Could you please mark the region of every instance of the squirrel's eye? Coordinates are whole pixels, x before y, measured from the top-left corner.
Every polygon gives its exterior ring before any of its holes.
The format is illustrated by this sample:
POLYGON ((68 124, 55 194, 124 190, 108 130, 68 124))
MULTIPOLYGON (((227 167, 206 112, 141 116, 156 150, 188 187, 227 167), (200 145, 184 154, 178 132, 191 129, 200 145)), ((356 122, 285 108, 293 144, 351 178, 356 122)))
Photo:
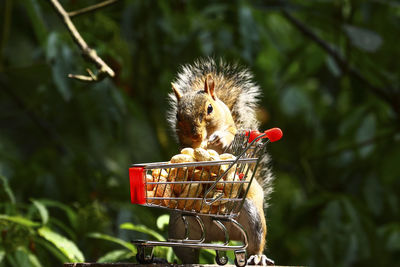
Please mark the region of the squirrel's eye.
POLYGON ((207 109, 207 114, 209 115, 213 110, 213 108, 211 104, 210 103, 207 109))

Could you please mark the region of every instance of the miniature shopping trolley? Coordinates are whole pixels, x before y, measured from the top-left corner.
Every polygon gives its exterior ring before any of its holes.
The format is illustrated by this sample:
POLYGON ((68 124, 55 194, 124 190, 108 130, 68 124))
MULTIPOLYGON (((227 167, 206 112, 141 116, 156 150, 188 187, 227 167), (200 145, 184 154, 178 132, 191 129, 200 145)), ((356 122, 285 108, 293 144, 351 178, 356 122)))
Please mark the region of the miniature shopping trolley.
POLYGON ((273 128, 264 132, 239 130, 233 141, 223 154, 219 155, 221 160, 213 160, 177 163, 164 162, 137 164, 132 164, 129 170, 131 197, 131 203, 166 209, 173 211, 179 211, 185 227, 185 236, 180 239, 170 239, 166 241, 158 241, 136 240, 131 242, 137 246, 138 251, 136 257, 139 263, 151 263, 153 259, 153 247, 160 246, 212 249, 216 250, 216 262, 222 266, 228 262, 226 251, 233 250, 235 254, 235 265, 240 266, 246 265, 246 255, 245 250, 248 244, 247 234, 242 225, 235 220, 238 216, 243 205, 247 194, 260 162, 266 151, 267 143, 279 140, 282 136, 282 131, 278 128, 273 128), (203 221, 204 216, 208 216, 223 233, 225 243, 215 243, 206 242, 206 231, 203 221), (242 244, 236 245, 229 245, 229 235, 224 223, 231 223, 242 235, 242 244), (189 239, 188 216, 196 221, 202 236, 198 239, 189 239))

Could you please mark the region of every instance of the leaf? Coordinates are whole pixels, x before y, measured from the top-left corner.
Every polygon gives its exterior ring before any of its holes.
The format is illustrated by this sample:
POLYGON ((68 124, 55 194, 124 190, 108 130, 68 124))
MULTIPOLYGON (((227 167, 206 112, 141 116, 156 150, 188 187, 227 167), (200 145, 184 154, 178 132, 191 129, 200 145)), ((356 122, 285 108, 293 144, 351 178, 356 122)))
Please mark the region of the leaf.
POLYGON ((128 249, 134 253, 136 253, 137 252, 136 247, 132 244, 119 238, 113 237, 105 234, 99 233, 89 233, 88 236, 92 238, 95 238, 110 241, 118 244, 128 249))
POLYGON ((380 48, 382 44, 382 39, 380 35, 370 30, 350 25, 344 25, 344 30, 353 45, 365 51, 370 52, 374 52, 380 48))
POLYGON ((0 249, 0 264, 2 262, 5 256, 5 252, 4 249, 0 249))
MULTIPOLYGON (((376 120, 375 115, 371 113, 366 116, 362 121, 356 133, 356 140, 359 144, 360 143, 370 140, 374 137, 376 129, 376 120)), ((364 158, 370 154, 374 149, 376 145, 372 142, 369 143, 360 147, 359 151, 362 157, 364 158)))
POLYGON ((327 66, 330 71, 335 77, 339 77, 341 74, 341 70, 334 59, 330 56, 327 56, 326 58, 326 62, 327 66))
POLYGON ((38 234, 45 239, 54 245, 72 262, 82 262, 84 261, 84 257, 82 253, 74 243, 68 239, 61 235, 53 231, 47 227, 42 227, 38 229, 38 234))
POLYGON ((34 205, 37 209, 38 210, 42 220, 42 224, 44 225, 47 224, 48 220, 49 220, 49 216, 48 211, 44 205, 39 201, 31 199, 34 205))
POLYGON ((41 267, 42 266, 38 258, 33 253, 29 253, 28 255, 29 261, 30 262, 32 266, 39 267, 41 267))
POLYGON ((202 249, 201 251, 200 249, 199 257, 200 263, 207 263, 214 262, 216 255, 216 254, 215 250, 209 249, 202 249))
POLYGON ((372 176, 370 176, 365 178, 365 183, 363 187, 364 198, 367 205, 365 206, 376 216, 381 216, 383 211, 383 201, 384 197, 383 196, 384 194, 381 185, 381 183, 379 183, 379 180, 372 176))
POLYGON ((14 255, 15 263, 19 266, 30 266, 29 259, 27 252, 23 247, 18 247, 16 251, 15 250, 14 255))
POLYGON ((40 262, 36 256, 25 247, 21 246, 17 248, 13 254, 9 255, 8 260, 11 264, 12 265, 18 267, 22 266, 33 267, 42 267, 42 266, 40 262))
POLYGON ((122 249, 120 250, 114 250, 106 254, 97 260, 98 263, 102 263, 115 262, 123 260, 127 260, 135 256, 135 254, 131 252, 133 251, 122 249))
POLYGON ((310 107, 312 107, 310 100, 302 88, 294 87, 290 87, 288 88, 287 88, 282 97, 282 103, 281 107, 284 112, 289 116, 296 116, 303 115, 310 112, 310 107))
POLYGON ((134 225, 131 223, 125 223, 120 225, 120 228, 123 229, 136 231, 147 234, 157 239, 155 240, 162 241, 166 241, 166 239, 161 235, 155 231, 143 225, 134 225))
POLYGON ((35 227, 40 226, 40 224, 36 222, 30 220, 20 216, 11 216, 0 214, 0 220, 5 220, 13 222, 27 227, 35 227))
POLYGON ((56 201, 45 199, 40 199, 39 201, 43 204, 48 207, 56 207, 62 209, 66 214, 69 220, 71 225, 76 229, 78 226, 78 221, 76 212, 68 206, 62 203, 56 201))
POLYGON ((43 239, 39 237, 35 238, 35 243, 46 249, 56 258, 61 262, 64 263, 64 262, 68 262, 69 260, 64 254, 50 243, 43 239))
POLYGON ((243 4, 239 10, 238 14, 239 24, 239 29, 241 40, 245 40, 242 44, 243 48, 242 51, 242 55, 246 60, 251 61, 256 51, 256 46, 259 41, 259 35, 258 25, 255 21, 254 17, 253 10, 249 5, 243 4))
POLYGON ((2 175, 0 175, 0 180, 2 181, 3 185, 3 189, 8 196, 10 200, 11 203, 14 204, 16 203, 14 194, 13 193, 9 185, 7 178, 2 175))
POLYGON ((25 0, 21 2, 25 5, 25 9, 31 21, 31 24, 34 30, 35 34, 41 45, 45 45, 45 39, 47 35, 47 29, 45 24, 44 17, 41 10, 41 6, 38 2, 37 0, 25 0))
POLYGON ((64 223, 64 220, 60 220, 55 218, 56 217, 51 217, 49 221, 51 225, 57 227, 57 229, 61 229, 59 230, 65 232, 70 239, 74 240, 78 239, 77 238, 76 232, 75 232, 69 227, 64 223))
POLYGON ((57 89, 64 99, 66 101, 70 100, 72 95, 71 88, 71 79, 67 75, 72 72, 72 62, 73 58, 71 48, 64 43, 59 34, 53 32, 48 36, 47 45, 47 60, 53 63, 52 68, 53 79, 57 89))
POLYGON ((165 227, 169 224, 169 220, 170 216, 169 214, 166 214, 162 215, 157 218, 157 223, 156 221, 157 227, 160 230, 164 230, 165 227))

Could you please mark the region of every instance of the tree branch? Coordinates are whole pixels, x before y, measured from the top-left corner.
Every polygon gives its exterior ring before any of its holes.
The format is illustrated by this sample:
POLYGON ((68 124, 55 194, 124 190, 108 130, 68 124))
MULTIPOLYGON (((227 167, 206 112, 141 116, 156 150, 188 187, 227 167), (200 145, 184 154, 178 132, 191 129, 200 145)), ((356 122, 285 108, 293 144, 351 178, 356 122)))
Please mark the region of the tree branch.
POLYGON ((90 6, 74 11, 68 12, 68 14, 70 18, 74 17, 87 13, 91 12, 96 10, 107 6, 113 4, 117 2, 119 0, 106 0, 106 1, 90 6))
POLYGON ((59 0, 50 0, 50 2, 56 11, 62 19, 64 23, 71 35, 74 41, 79 47, 81 50, 84 58, 90 62, 96 65, 98 71, 97 75, 93 75, 89 72, 90 76, 78 75, 69 74, 69 77, 72 78, 83 81, 93 82, 101 80, 108 76, 113 78, 115 75, 114 71, 99 57, 94 49, 90 48, 81 36, 75 26, 72 22, 69 15, 58 1, 59 0))
POLYGON ((393 90, 387 90, 384 88, 378 87, 372 84, 356 69, 349 64, 338 51, 337 51, 329 44, 320 38, 310 29, 308 27, 285 10, 282 10, 282 15, 297 29, 305 36, 317 44, 321 48, 327 52, 336 62, 343 72, 347 72, 359 81, 371 89, 373 93, 374 93, 381 98, 391 105, 395 112, 400 116, 400 101, 399 97, 393 94, 393 90))

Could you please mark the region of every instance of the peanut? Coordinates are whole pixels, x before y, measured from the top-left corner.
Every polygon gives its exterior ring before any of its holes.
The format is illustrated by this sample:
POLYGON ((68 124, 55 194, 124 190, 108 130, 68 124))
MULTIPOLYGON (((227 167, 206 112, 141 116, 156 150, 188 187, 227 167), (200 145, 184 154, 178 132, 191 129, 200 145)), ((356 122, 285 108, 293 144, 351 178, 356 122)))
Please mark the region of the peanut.
POLYGON ((193 159, 194 157, 194 149, 189 147, 188 148, 184 148, 181 150, 181 154, 183 154, 191 156, 193 159))
POLYGON ((208 151, 202 148, 197 148, 195 149, 194 150, 194 156, 196 160, 201 161, 209 161, 211 159, 210 154, 207 152, 208 151))

